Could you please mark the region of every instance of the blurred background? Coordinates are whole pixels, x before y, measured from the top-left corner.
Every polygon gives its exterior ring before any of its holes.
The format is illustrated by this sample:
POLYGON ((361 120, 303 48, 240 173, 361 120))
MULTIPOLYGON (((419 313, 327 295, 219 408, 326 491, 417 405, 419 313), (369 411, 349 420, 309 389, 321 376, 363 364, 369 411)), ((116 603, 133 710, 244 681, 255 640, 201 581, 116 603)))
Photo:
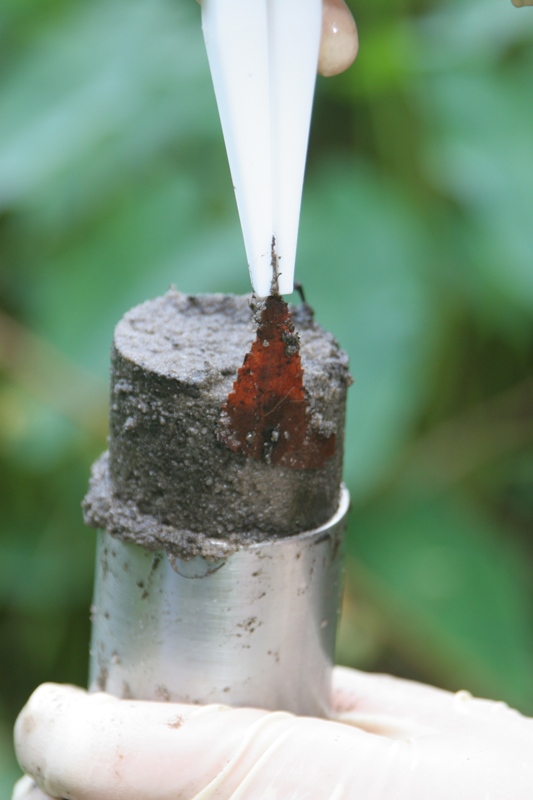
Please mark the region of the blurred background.
MULTIPOLYGON (((350 392, 345 474, 353 499, 348 548, 346 593, 338 647, 338 661, 502 699, 533 715, 533 27, 533 8, 515 9, 508 0, 352 0, 361 38, 360 57, 347 75, 318 82, 296 270, 319 322, 333 331, 350 355, 355 383, 350 392)), ((10 741, 14 717, 34 687, 45 680, 86 683, 95 532, 83 528, 80 507, 92 461, 106 445, 108 355, 114 325, 129 307, 164 292, 171 282, 184 292, 248 292, 249 286, 240 229, 200 30, 198 5, 188 0, 2 0, 0 30, 0 796, 8 797, 17 772, 10 741)))

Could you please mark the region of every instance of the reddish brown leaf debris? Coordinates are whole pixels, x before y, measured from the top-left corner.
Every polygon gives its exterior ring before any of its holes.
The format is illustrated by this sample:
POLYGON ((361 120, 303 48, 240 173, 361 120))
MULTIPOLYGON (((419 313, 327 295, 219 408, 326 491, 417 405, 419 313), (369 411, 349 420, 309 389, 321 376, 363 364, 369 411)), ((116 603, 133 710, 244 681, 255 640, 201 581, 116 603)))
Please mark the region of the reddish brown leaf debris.
POLYGON ((304 387, 298 337, 295 331, 287 304, 279 295, 266 298, 256 339, 245 359, 222 411, 217 431, 217 439, 235 452, 276 465, 299 469, 320 468, 335 452, 335 433, 327 438, 311 428, 304 387))

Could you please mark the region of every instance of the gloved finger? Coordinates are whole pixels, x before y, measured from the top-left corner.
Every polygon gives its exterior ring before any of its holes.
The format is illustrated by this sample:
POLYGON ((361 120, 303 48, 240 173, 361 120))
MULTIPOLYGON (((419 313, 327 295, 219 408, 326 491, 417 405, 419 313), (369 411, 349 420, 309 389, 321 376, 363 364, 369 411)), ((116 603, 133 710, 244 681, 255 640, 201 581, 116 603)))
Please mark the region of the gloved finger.
POLYGON ((407 716, 425 721, 436 721, 442 711, 447 709, 453 696, 450 692, 440 689, 389 675, 378 675, 344 667, 335 667, 333 674, 333 697, 332 702, 333 716, 354 711, 387 713, 399 717, 407 716))
MULTIPOLYGON (((130 798, 131 787, 136 786, 139 797, 159 798, 157 783, 165 787, 162 797, 172 788, 177 796, 193 796, 222 770, 235 743, 222 718, 223 706, 199 707, 136 701, 123 701, 102 693, 90 694, 76 687, 44 684, 35 691, 17 719, 14 736, 16 752, 21 768, 34 779, 41 789, 54 797, 119 799, 130 798), (197 719, 202 716, 207 717, 211 734, 206 756, 202 739, 203 723, 198 728, 197 719), (180 755, 180 763, 186 765, 198 762, 199 753, 202 759, 202 770, 176 770, 176 756, 180 755), (182 730, 186 724, 187 732, 183 737, 182 730)), ((245 710, 241 712, 241 726, 251 725, 266 712, 245 710)))
POLYGON ((524 718, 521 714, 504 703, 472 697, 470 693, 464 690, 454 693, 412 681, 386 675, 372 674, 341 667, 334 669, 331 718, 349 724, 356 725, 362 729, 394 738, 404 738, 408 735, 421 735, 426 732, 447 731, 456 726, 462 726, 466 716, 481 721, 486 719, 506 726, 521 725, 524 718))
POLYGON ((323 0, 322 32, 319 56, 318 73, 326 77, 334 76, 343 72, 350 67, 357 55, 359 47, 359 42, 356 24, 351 13, 344 0, 323 0))
POLYGON ((399 744, 332 722, 309 718, 299 718, 286 713, 212 706, 200 707, 117 699, 101 693, 91 695, 77 688, 45 684, 34 693, 16 723, 15 742, 20 765, 51 797, 67 797, 72 800, 167 800, 171 797, 220 800, 273 797, 298 799, 319 797, 323 800, 353 796, 340 793, 353 783, 354 768, 364 774, 369 772, 367 765, 385 763, 391 746, 399 744))
POLYGON ((50 796, 43 793, 37 786, 30 776, 23 776, 15 785, 12 796, 12 800, 53 800, 50 796))
POLYGON ((385 675, 372 675, 352 669, 338 667, 334 669, 332 696, 329 718, 356 727, 363 731, 392 739, 411 741, 443 729, 442 715, 443 705, 446 709, 452 695, 447 692, 385 675))

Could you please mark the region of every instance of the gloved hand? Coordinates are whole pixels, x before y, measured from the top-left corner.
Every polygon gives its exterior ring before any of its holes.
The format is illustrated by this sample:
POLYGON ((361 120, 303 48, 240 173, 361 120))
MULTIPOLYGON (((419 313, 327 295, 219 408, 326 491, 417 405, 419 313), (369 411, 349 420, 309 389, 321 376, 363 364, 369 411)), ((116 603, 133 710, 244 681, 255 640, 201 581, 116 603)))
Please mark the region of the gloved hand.
MULTIPOLYGON (((533 721, 500 703, 475 699, 465 692, 455 694, 403 680, 339 668, 335 669, 332 720, 301 718, 285 713, 211 705, 205 707, 122 700, 101 693, 91 695, 78 688, 46 684, 37 689, 16 721, 15 740, 20 765, 50 797, 74 800, 290 800, 529 800, 533 797, 533 721)), ((18 784, 13 800, 44 800, 28 777, 18 784)))
POLYGON ((323 0, 322 33, 319 56, 318 73, 326 77, 334 76, 346 70, 353 62, 357 56, 359 45, 357 28, 350 11, 343 0, 323 0))

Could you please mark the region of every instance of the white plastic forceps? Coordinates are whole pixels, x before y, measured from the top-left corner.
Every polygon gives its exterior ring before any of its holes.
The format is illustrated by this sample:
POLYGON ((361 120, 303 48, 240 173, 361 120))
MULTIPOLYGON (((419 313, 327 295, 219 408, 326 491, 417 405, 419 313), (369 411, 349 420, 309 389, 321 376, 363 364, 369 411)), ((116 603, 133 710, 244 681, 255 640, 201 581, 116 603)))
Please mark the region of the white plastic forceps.
POLYGON ((236 197, 253 289, 258 296, 267 296, 277 289, 280 294, 292 293, 303 181, 321 34, 322 0, 202 0, 202 26, 236 197))

